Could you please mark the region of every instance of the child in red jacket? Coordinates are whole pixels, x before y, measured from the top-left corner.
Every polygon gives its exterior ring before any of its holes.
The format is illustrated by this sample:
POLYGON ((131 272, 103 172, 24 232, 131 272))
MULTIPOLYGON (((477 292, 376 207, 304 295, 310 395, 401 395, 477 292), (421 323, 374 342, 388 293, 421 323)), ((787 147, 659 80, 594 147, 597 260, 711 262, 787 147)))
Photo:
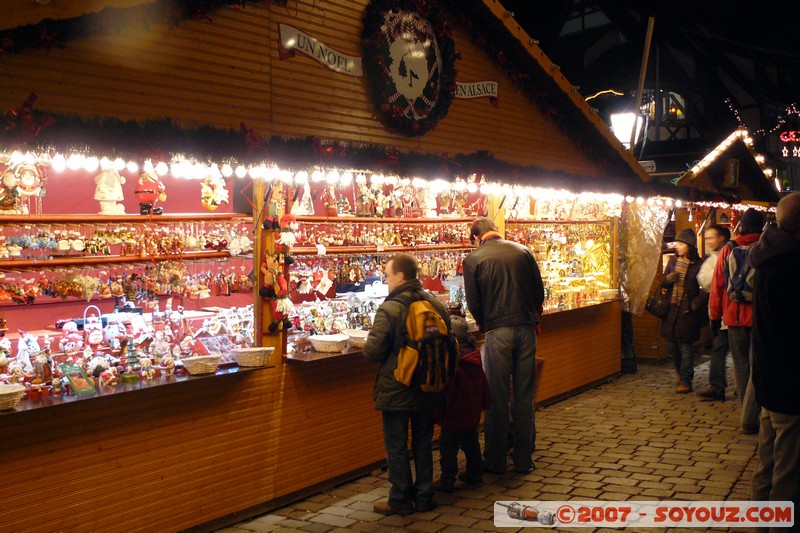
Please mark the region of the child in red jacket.
POLYGON ((478 435, 478 428, 482 411, 491 406, 492 401, 488 382, 482 367, 480 351, 476 349, 475 339, 469 332, 464 318, 459 316, 451 316, 451 329, 459 344, 460 356, 455 377, 448 383, 445 393, 444 409, 440 419, 441 427, 439 442, 441 477, 434 482, 435 490, 450 493, 454 491, 456 476, 461 480, 470 484, 478 484, 482 482, 483 463, 478 435), (466 458, 466 471, 458 474, 458 455, 459 449, 463 450, 466 458))

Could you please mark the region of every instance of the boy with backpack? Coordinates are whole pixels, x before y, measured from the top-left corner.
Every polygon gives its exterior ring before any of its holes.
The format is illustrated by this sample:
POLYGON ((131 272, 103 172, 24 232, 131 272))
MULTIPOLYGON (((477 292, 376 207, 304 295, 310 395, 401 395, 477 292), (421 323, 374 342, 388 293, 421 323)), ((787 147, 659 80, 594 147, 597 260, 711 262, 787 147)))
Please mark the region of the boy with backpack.
POLYGON ((764 223, 764 216, 757 210, 750 208, 743 213, 736 231, 736 237, 720 250, 713 274, 709 302, 709 313, 712 323, 722 320, 728 328, 729 345, 734 365, 734 374, 738 399, 742 407, 741 422, 743 434, 757 434, 759 425, 758 420, 760 409, 755 399, 750 376, 750 354, 752 319, 752 269, 747 265, 746 256, 750 246, 756 243, 761 235, 764 223))
POLYGON ((387 455, 388 477, 391 484, 388 501, 375 502, 374 509, 376 513, 405 515, 432 510, 435 506, 433 499, 433 459, 432 455, 433 411, 450 376, 454 373, 456 360, 455 342, 450 333, 450 318, 444 305, 433 296, 423 290, 421 282, 417 279, 418 263, 410 254, 396 254, 385 265, 386 282, 389 288, 389 295, 377 311, 363 350, 364 357, 369 361, 380 364, 374 387, 375 408, 382 413, 384 440, 387 455), (411 467, 408 456, 408 434, 410 425, 412 436, 412 449, 416 479, 412 479, 411 467))
POLYGON ((456 478, 469 484, 478 484, 482 483, 483 463, 478 435, 478 428, 482 411, 490 407, 492 402, 489 384, 482 367, 480 351, 476 349, 475 339, 468 331, 466 320, 459 316, 451 316, 452 331, 458 343, 460 356, 454 379, 450 380, 445 390, 445 399, 437 421, 442 425, 439 441, 441 477, 434 482, 434 489, 441 492, 450 493, 454 492, 456 478), (459 449, 463 450, 466 458, 466 471, 458 473, 458 455, 459 449))

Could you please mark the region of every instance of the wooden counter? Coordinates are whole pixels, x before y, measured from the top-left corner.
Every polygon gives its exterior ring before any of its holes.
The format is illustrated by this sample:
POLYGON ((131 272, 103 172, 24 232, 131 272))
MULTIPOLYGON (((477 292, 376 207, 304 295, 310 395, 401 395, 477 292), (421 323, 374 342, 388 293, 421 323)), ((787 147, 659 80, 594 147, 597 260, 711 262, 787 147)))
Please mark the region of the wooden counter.
MULTIPOLYGON (((206 524, 206 529, 236 522, 305 494, 314 487, 373 466, 384 459, 380 414, 373 408, 372 389, 377 368, 355 353, 306 363, 276 361, 276 367, 206 379, 190 380, 178 386, 161 386, 84 401, 67 402, 53 409, 42 408, 0 417, 0 479, 4 480, 0 531, 175 531, 206 524)), ((544 316, 537 354, 546 360, 537 402, 552 400, 618 373, 620 366, 620 306, 614 302, 544 316)))
MULTIPOLYGON (((621 300, 612 300, 593 304, 578 308, 545 313, 542 319, 542 333, 538 338, 537 357, 545 359, 545 366, 536 398, 536 403, 547 403, 618 373, 621 365, 621 300)), ((308 351, 287 355, 287 362, 301 366, 325 361, 329 362, 361 358, 361 350, 348 345, 342 352, 334 353, 308 351)))

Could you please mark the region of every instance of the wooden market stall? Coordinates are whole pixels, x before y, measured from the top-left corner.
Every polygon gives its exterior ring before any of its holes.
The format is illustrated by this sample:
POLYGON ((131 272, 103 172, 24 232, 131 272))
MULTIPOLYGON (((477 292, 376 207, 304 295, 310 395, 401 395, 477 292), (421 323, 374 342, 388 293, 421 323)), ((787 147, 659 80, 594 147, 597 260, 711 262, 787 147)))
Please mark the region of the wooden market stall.
MULTIPOLYGON (((741 212, 749 207, 763 208, 776 204, 780 197, 771 169, 766 166, 765 157, 755 151, 750 133, 743 129, 738 129, 733 132, 701 160, 695 163, 675 184, 679 187, 690 188, 717 200, 711 201, 692 201, 680 209, 676 208, 664 242, 672 241, 675 235, 686 228, 691 229, 698 234, 698 249, 702 256, 706 255, 702 229, 714 224, 721 224, 729 228, 732 234, 741 212)), ((634 339, 637 356, 644 359, 664 359, 668 357, 665 341, 659 334, 660 320, 646 313, 634 318, 634 339)), ((666 260, 664 260, 653 281, 651 293, 656 291, 666 260)), ((700 343, 708 339, 705 331, 700 343)), ((665 248, 664 255, 671 252, 665 248)))
MULTIPOLYGON (((398 133, 376 117, 380 112, 365 78, 341 72, 363 55, 361 44, 367 0, 295 0, 233 7, 237 2, 218 1, 209 13, 185 0, 183 12, 165 11, 163 2, 106 2, 119 10, 97 13, 74 19, 44 21, 34 37, 23 27, 6 29, 14 44, 0 58, 6 81, 0 104, 5 109, 50 113, 80 136, 99 131, 94 143, 108 142, 110 127, 96 116, 149 125, 158 133, 198 128, 210 145, 228 140, 231 129, 244 132, 249 155, 267 160, 282 158, 307 167, 344 165, 337 158, 374 156, 390 171, 433 156, 436 168, 449 161, 464 166, 505 169, 497 178, 543 186, 613 192, 633 191, 648 177, 533 41, 494 0, 442 2, 450 17, 461 93, 475 98, 455 98, 445 116, 423 136, 398 133), (309 50, 287 50, 280 28, 308 40, 309 50), (492 81, 486 97, 469 83, 492 81)), ((277 356, 270 368, 224 370, 212 377, 179 379, 154 387, 136 387, 85 397, 43 398, 0 413, 0 476, 4 481, 0 531, 171 530, 210 529, 266 510, 379 464, 384 456, 380 419, 371 402, 375 368, 354 353, 304 361, 277 356)), ((547 363, 536 401, 549 401, 588 387, 620 372, 620 302, 611 301, 545 315, 538 353, 547 363)), ((270 331, 271 312, 255 291, 262 344, 285 348, 285 336, 270 331)), ((44 8, 42 18, 33 13, 39 7, 15 2, 6 21, 38 23, 43 17, 78 17, 44 8)), ((252 194, 256 229, 271 186, 257 179, 252 185, 235 186, 233 194, 252 194)), ((47 214, 54 189, 74 196, 76 188, 51 173, 42 209, 47 214)), ((275 231, 257 231, 256 259, 274 247, 275 231)), ((148 153, 177 150, 156 140, 148 153)), ((46 138, 48 126, 43 123, 35 134, 46 138)))

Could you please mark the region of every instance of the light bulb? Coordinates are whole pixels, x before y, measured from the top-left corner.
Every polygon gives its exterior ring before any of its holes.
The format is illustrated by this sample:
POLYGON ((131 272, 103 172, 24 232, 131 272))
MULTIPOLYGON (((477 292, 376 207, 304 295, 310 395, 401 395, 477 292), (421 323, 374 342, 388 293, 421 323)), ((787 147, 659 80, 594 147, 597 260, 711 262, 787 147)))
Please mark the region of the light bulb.
POLYGON ((155 170, 158 175, 161 176, 166 175, 169 170, 169 168, 165 162, 161 161, 155 166, 155 170))
POLYGON ((121 158, 117 157, 113 162, 114 167, 118 172, 123 170, 124 169, 126 165, 125 161, 121 158))
POLYGON ((242 165, 238 165, 235 170, 235 174, 237 178, 244 178, 247 174, 247 169, 242 165))
POLYGON ((78 154, 71 154, 67 160, 67 167, 71 170, 75 171, 82 167, 85 158, 78 154))
POLYGON ((152 173, 154 169, 152 161, 148 159, 144 161, 143 168, 146 173, 150 174, 152 173))
POLYGON ((466 188, 467 192, 472 193, 474 193, 478 191, 478 185, 473 182, 471 183, 469 183, 466 188))
POLYGON ((53 157, 52 162, 52 166, 53 170, 57 172, 61 172, 65 170, 66 166, 66 158, 60 153, 53 157))
POLYGON ((126 165, 126 169, 131 173, 137 173, 139 169, 139 168, 138 164, 132 161, 129 161, 126 165))
POLYGON ((342 185, 347 186, 351 184, 353 180, 353 175, 351 172, 347 171, 340 176, 340 181, 342 185))
POLYGON ((223 177, 227 178, 233 175, 233 169, 231 165, 227 163, 226 163, 222 165, 221 172, 223 177))
POLYGON ((338 183, 340 178, 338 171, 334 169, 334 170, 329 171, 326 176, 326 182, 330 185, 334 185, 338 183))
POLYGON ((308 183, 308 172, 304 170, 300 170, 295 174, 294 178, 296 183, 299 184, 304 184, 308 183))

